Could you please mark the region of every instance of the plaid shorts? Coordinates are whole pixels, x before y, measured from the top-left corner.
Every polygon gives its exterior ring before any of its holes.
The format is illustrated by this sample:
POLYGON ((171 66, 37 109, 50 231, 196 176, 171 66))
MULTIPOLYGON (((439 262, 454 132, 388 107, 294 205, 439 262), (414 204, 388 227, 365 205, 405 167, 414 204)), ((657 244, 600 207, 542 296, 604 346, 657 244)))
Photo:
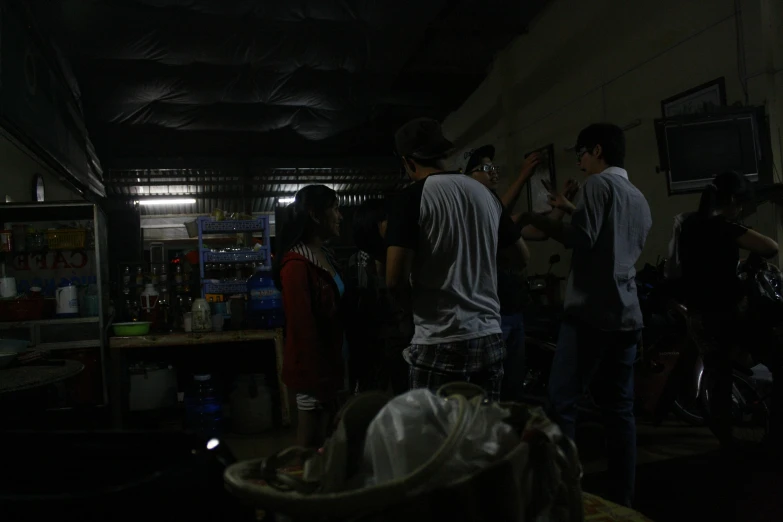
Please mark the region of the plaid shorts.
POLYGON ((313 395, 302 393, 296 393, 296 397, 297 409, 301 411, 308 411, 323 410, 324 406, 322 402, 318 401, 313 395))
POLYGON ((495 401, 499 400, 503 376, 503 363, 505 356, 505 346, 501 334, 493 334, 481 338, 431 345, 422 345, 414 344, 405 349, 404 356, 409 365, 409 383, 411 389, 427 388, 434 392, 442 385, 453 382, 469 382, 480 386, 486 390, 488 399, 495 401))
POLYGON ((331 398, 324 401, 320 400, 311 394, 303 393, 295 393, 297 410, 302 411, 323 411, 325 410, 333 413, 338 410, 340 401, 336 398, 331 398))

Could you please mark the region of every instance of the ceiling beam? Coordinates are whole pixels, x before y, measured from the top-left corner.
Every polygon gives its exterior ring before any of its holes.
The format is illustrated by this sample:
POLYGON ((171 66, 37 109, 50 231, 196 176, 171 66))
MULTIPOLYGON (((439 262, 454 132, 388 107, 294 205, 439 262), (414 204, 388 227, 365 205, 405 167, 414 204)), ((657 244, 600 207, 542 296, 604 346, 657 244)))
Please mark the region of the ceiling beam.
MULTIPOLYGON (((338 179, 334 177, 312 178, 298 178, 286 180, 275 179, 255 178, 248 180, 250 185, 298 185, 324 183, 328 183, 336 185, 396 185, 407 181, 402 176, 370 179, 364 179, 360 178, 338 179)), ((131 179, 126 181, 110 180, 106 182, 106 187, 150 187, 196 185, 231 185, 238 186, 246 184, 241 180, 228 180, 219 178, 211 181, 193 180, 184 177, 170 181, 147 181, 143 179, 139 181, 131 179)))
MULTIPOLYGON (((141 194, 112 194, 108 197, 112 200, 133 201, 141 199, 148 200, 179 198, 192 198, 197 200, 210 199, 222 199, 224 200, 233 199, 237 201, 241 201, 243 197, 248 198, 272 198, 293 197, 297 193, 294 191, 254 191, 247 195, 244 191, 215 191, 195 194, 157 194, 153 196, 149 196, 141 194)), ((394 186, 385 191, 340 192, 340 197, 361 196, 377 196, 397 192, 399 186, 394 186)))
MULTIPOLYGON (((375 170, 396 170, 400 168, 398 161, 392 154, 391 145, 388 157, 373 156, 365 157, 335 157, 315 158, 275 157, 253 158, 249 160, 250 170, 254 172, 259 169, 328 169, 375 170)), ((217 170, 232 171, 241 174, 243 170, 243 162, 238 160, 231 160, 224 158, 205 157, 201 158, 195 157, 140 157, 138 158, 112 158, 104 163, 104 170, 114 170, 169 169, 173 170, 192 169, 217 170)))
POLYGON ((294 168, 303 169, 320 169, 329 168, 333 169, 372 170, 390 170, 399 169, 399 160, 394 155, 390 145, 389 155, 385 156, 318 158, 278 158, 268 157, 251 159, 250 164, 253 169, 290 169, 294 168))

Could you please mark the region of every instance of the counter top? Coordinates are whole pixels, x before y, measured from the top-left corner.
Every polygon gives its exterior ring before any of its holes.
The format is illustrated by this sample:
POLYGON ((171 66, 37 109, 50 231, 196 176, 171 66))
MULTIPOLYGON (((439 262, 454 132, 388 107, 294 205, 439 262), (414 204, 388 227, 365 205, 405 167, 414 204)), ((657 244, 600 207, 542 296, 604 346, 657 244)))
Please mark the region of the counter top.
POLYGON ((70 325, 92 323, 99 323, 99 317, 78 317, 76 318, 57 318, 37 320, 13 322, 0 322, 0 329, 12 329, 27 328, 37 326, 70 325))
POLYGON ((142 336, 120 337, 110 337, 109 342, 110 349, 137 348, 159 346, 178 346, 231 343, 259 340, 274 340, 282 336, 282 330, 234 330, 234 331, 195 333, 178 332, 167 334, 153 334, 142 336))

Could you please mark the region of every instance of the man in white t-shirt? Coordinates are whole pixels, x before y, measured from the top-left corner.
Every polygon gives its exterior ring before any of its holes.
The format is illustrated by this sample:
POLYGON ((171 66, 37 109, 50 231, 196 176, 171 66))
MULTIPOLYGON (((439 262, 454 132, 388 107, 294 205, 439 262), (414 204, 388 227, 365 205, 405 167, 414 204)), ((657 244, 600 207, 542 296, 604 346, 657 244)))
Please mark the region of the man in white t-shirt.
POLYGON ((518 230, 503 209, 501 202, 484 186, 472 178, 447 171, 443 163, 453 150, 453 145, 443 136, 439 122, 421 117, 410 122, 397 131, 395 138, 397 152, 408 175, 416 182, 405 190, 392 204, 387 229, 387 286, 404 300, 409 299, 414 318, 414 337, 404 355, 410 367, 410 388, 424 387, 435 390, 445 383, 457 381, 472 382, 484 388, 489 398, 497 401, 501 389, 505 351, 500 324, 500 306, 498 301, 496 260, 499 248, 512 247, 524 264, 529 256, 518 230))

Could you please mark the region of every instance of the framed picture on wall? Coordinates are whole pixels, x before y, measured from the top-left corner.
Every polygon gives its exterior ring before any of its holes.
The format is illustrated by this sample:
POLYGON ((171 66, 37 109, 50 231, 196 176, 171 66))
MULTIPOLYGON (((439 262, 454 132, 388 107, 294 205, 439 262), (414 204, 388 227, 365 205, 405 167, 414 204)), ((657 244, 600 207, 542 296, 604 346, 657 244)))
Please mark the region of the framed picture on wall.
POLYGON ((688 90, 666 99, 661 102, 662 113, 664 118, 669 118, 709 112, 715 107, 726 106, 725 82, 724 77, 721 77, 688 90))
POLYGON ((549 204, 548 192, 542 181, 546 181, 552 188, 557 187, 555 172, 554 155, 554 147, 552 143, 542 148, 530 152, 525 155, 526 159, 530 154, 537 153, 541 154, 541 162, 536 166, 533 174, 527 184, 528 190, 528 207, 531 212, 538 213, 548 213, 553 209, 549 204))

